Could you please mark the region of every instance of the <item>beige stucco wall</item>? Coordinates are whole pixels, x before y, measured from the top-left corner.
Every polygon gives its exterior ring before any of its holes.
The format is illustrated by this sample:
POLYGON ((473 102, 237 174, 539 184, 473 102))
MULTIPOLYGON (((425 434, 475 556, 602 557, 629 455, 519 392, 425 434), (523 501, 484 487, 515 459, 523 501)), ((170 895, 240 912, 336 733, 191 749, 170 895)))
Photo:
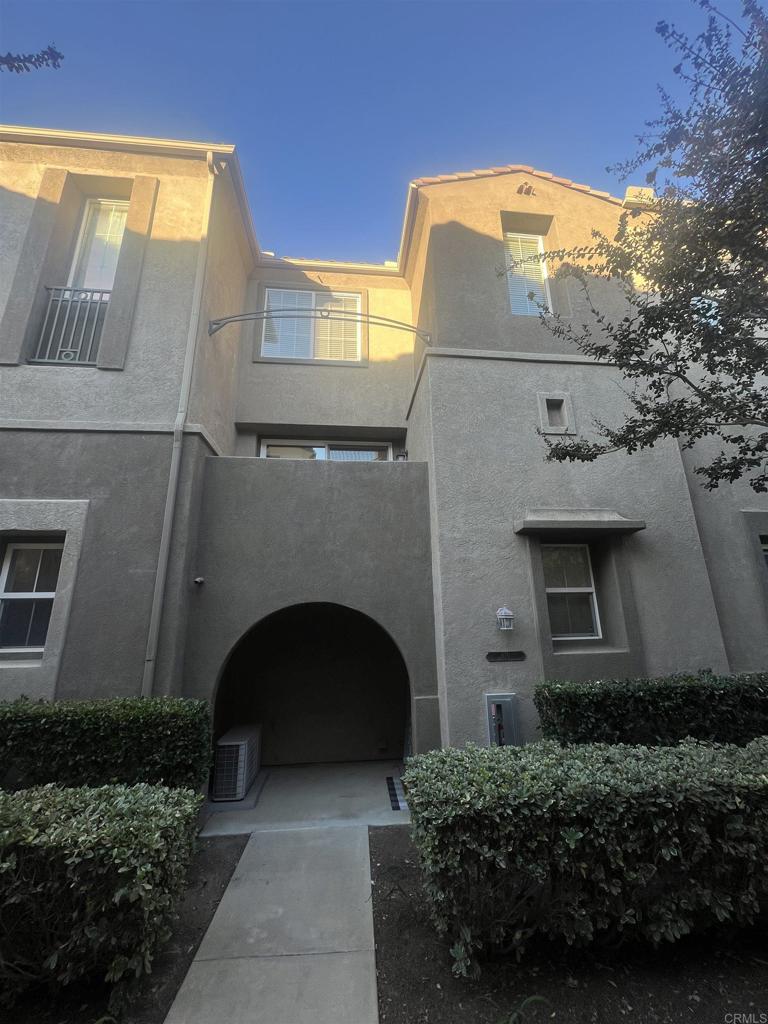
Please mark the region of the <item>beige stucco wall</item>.
POLYGON ((723 448, 716 438, 707 438, 680 453, 689 482, 691 498, 717 604, 719 618, 732 671, 753 671, 768 665, 768 574, 759 546, 760 535, 768 536, 768 495, 753 491, 746 480, 721 484, 716 491, 706 491, 702 485, 702 478, 694 469, 717 456, 723 448))
MULTIPOLYGON (((756 537, 768 529, 768 501, 740 485, 707 495, 691 471, 703 452, 683 453, 671 441, 634 457, 617 454, 589 466, 547 464, 538 426, 539 392, 568 394, 580 433, 588 433, 593 416, 615 423, 625 408, 617 371, 585 362, 531 317, 512 316, 504 276, 503 215, 520 231, 535 218, 550 218, 545 243, 549 250, 589 244, 593 227, 611 236, 622 212, 620 203, 522 173, 420 186, 415 195, 404 268, 328 265, 255 258, 231 169, 216 168, 199 321, 193 308, 211 179, 205 156, 168 156, 85 146, 10 144, 0 154, 0 318, 7 302, 45 168, 65 168, 97 193, 148 175, 159 184, 123 371, 67 366, 0 365, 0 426, 25 428, 3 447, 5 496, 16 501, 91 501, 79 559, 67 642, 41 692, 52 692, 60 660, 65 695, 98 694, 103 679, 117 692, 137 692, 140 674, 185 351, 191 336, 198 342, 187 421, 204 435, 185 443, 159 656, 158 690, 210 694, 226 652, 224 624, 234 640, 266 611, 319 594, 339 602, 363 585, 372 616, 385 624, 392 614, 413 643, 413 658, 429 664, 429 685, 414 693, 414 718, 436 742, 438 699, 443 742, 486 741, 484 692, 521 693, 527 737, 536 734, 530 692, 539 678, 656 673, 707 666, 720 670, 764 668, 768 652, 768 587, 756 537), (531 507, 608 508, 648 522, 646 531, 616 542, 614 572, 621 619, 604 645, 579 652, 552 649, 537 567, 537 541, 514 534, 514 521, 531 507), (262 324, 231 325, 209 338, 207 320, 262 308, 264 286, 360 291, 366 313, 412 323, 433 333, 433 352, 411 333, 377 325, 366 328, 366 357, 361 365, 315 365, 259 359, 262 324), (413 466, 362 466, 353 505, 345 488, 349 468, 209 460, 210 454, 255 456, 258 437, 279 435, 405 440, 413 466), (366 556, 364 574, 342 542, 329 548, 326 523, 318 517, 318 536, 298 537, 306 552, 278 565, 266 590, 262 573, 243 572, 234 627, 224 599, 244 543, 261 566, 259 517, 276 535, 314 502, 344 510, 366 556), (120 621, 102 594, 116 567, 125 581, 120 621), (509 637, 496 632, 494 609, 505 602, 517 613, 516 631, 509 637), (484 655, 505 645, 525 651, 525 662, 490 664, 484 655), (414 543, 414 507, 419 506, 418 566, 391 542, 414 543), (205 632, 195 601, 221 616, 222 629, 205 632), (393 524, 377 535, 381 506, 393 507, 393 524), (95 659, 87 637, 96 622, 101 653, 95 659), (127 430, 138 436, 117 442, 101 434, 127 430), (191 583, 199 573, 212 578, 207 592, 191 583), (115 675, 110 660, 117 649, 123 666, 115 675), (421 618, 408 621, 417 594, 421 618), (92 659, 89 674, 79 670, 86 653, 92 659), (222 513, 234 524, 222 534, 222 513)), ((578 325, 589 318, 577 288, 561 284, 553 290, 555 309, 578 325)), ((619 313, 622 303, 604 282, 593 283, 597 306, 619 313)))
MULTIPOLYGON (((413 355, 414 338, 411 333, 384 326, 362 327, 367 339, 367 358, 362 364, 306 365, 290 361, 258 362, 263 324, 256 322, 244 327, 241 351, 240 378, 236 417, 239 429, 254 432, 262 425, 283 426, 338 427, 404 430, 406 409, 414 375, 413 355)), ((318 288, 359 293, 363 296, 363 308, 370 314, 411 323, 410 293, 404 280, 396 274, 358 273, 274 265, 267 265, 256 268, 248 294, 248 309, 263 308, 263 287, 271 285, 302 289, 318 288)))
POLYGON ((0 147, 0 221, 2 228, 0 235, 0 309, 4 309, 7 300, 35 198, 37 194, 44 169, 44 165, 36 161, 25 162, 12 158, 17 154, 10 146, 0 147))
MULTIPOLYGON (((89 507, 88 524, 78 548, 77 580, 63 577, 55 611, 72 590, 72 613, 60 645, 53 629, 42 660, 25 662, 22 672, 0 659, 0 690, 5 695, 44 693, 34 680, 45 675, 47 696, 101 696, 140 692, 150 610, 169 475, 173 426, 179 404, 182 371, 193 315, 210 176, 204 151, 193 158, 96 148, 92 145, 4 143, 0 169, 0 320, 13 287, 26 240, 34 230, 33 210, 57 222, 55 267, 69 267, 81 208, 86 196, 129 198, 134 180, 157 181, 157 197, 150 210, 150 225, 130 327, 124 370, 66 365, 29 365, 25 360, 0 366, 0 499, 18 502, 21 509, 79 504, 89 507), (40 184, 53 176, 72 182, 65 209, 39 206, 40 184)), ((166 614, 164 618, 158 688, 172 689, 180 668, 180 640, 185 624, 187 550, 194 530, 196 492, 183 471, 174 531, 166 614)), ((210 288, 215 289, 222 274, 221 237, 229 228, 227 217, 214 216, 210 288)), ((224 439, 232 437, 232 401, 225 408, 230 432, 217 431, 216 402, 194 406, 194 413, 224 439)), ((41 530, 33 514, 19 524, 0 508, 0 542, 11 529, 41 530)), ((187 436, 185 465, 211 450, 206 443, 187 436)), ((66 533, 69 546, 72 528, 62 515, 46 525, 66 533)), ((206 363, 199 375, 202 391, 210 376, 206 363)), ((66 284, 66 276, 52 280, 42 284, 66 284)), ((47 244, 44 236, 35 247, 39 253, 47 244)), ((226 250, 238 252, 236 239, 226 250)))
POLYGON ((131 179, 140 174, 159 178, 159 188, 143 265, 125 367, 122 371, 101 371, 91 367, 26 365, 0 366, 0 416, 22 423, 32 420, 100 423, 171 424, 178 404, 179 383, 187 338, 208 175, 205 159, 182 158, 68 146, 27 145, 7 142, 0 152, 0 221, 5 226, 0 235, 0 302, 7 298, 42 176, 47 167, 62 167, 79 176, 78 185, 97 197, 114 188, 118 178, 129 188, 131 179))
MULTIPOLYGON (((768 534, 768 500, 741 483, 710 494, 693 471, 713 446, 701 444, 683 453, 672 440, 630 457, 620 452, 589 465, 546 463, 538 409, 541 393, 565 395, 574 409, 577 435, 590 437, 595 419, 618 424, 628 409, 617 370, 585 361, 571 345, 553 338, 537 318, 512 315, 504 275, 503 230, 537 231, 535 217, 549 218, 543 246, 549 251, 589 245, 593 228, 611 237, 623 212, 620 203, 522 173, 422 186, 418 191, 406 275, 412 288, 414 315, 419 325, 433 332, 432 351, 420 352, 420 370, 410 411, 407 444, 411 456, 429 462, 429 477, 438 682, 444 742, 487 741, 484 693, 513 691, 521 697, 524 735, 535 736, 532 690, 537 680, 654 674, 705 667, 721 671, 759 670, 768 656, 768 581, 759 547, 759 533, 768 534), (599 544, 605 568, 601 585, 605 638, 602 643, 565 648, 550 641, 537 538, 515 535, 513 523, 532 507, 568 509, 608 508, 647 522, 646 531, 599 544), (507 603, 517 614, 514 634, 497 633, 493 612, 507 603), (492 664, 484 654, 509 648, 525 652, 525 662, 492 664), (533 195, 517 191, 524 181, 533 187, 533 195)), ((590 321, 584 297, 573 283, 556 282, 551 292, 555 311, 576 326, 590 321)), ((589 282, 597 308, 614 316, 623 312, 620 292, 605 281, 589 282)))
POLYGON ((252 259, 247 243, 245 228, 229 174, 221 172, 215 176, 209 223, 205 278, 199 322, 194 372, 188 417, 189 423, 202 425, 221 454, 235 454, 235 410, 238 387, 239 354, 246 331, 243 326, 234 323, 211 337, 208 333, 208 321, 244 311, 252 259))
MULTIPOLYGON (((613 237, 623 208, 617 201, 578 191, 522 172, 420 187, 411 254, 406 272, 414 290, 414 314, 418 323, 433 333, 435 346, 539 352, 568 351, 568 344, 553 338, 534 316, 515 316, 510 311, 503 241, 504 229, 543 234, 545 251, 555 251, 591 244, 593 228, 613 237), (535 218, 552 218, 541 232, 535 218), (525 183, 534 189, 531 195, 518 191, 525 183)), ((554 311, 579 325, 590 320, 583 295, 572 281, 552 280, 551 288, 554 311)), ((617 312, 621 307, 617 290, 599 279, 590 285, 600 308, 617 312)), ((547 265, 551 275, 556 265, 547 265)))
POLYGON ((481 358, 469 352, 465 357, 429 356, 419 383, 408 440, 409 451, 428 461, 433 562, 435 586, 439 691, 445 695, 443 742, 487 741, 483 693, 513 692, 521 696, 526 738, 535 738, 535 715, 531 699, 534 684, 544 678, 590 678, 665 673, 704 667, 726 671, 728 663, 680 453, 672 441, 632 458, 617 453, 588 466, 544 463, 544 446, 538 434, 537 391, 569 392, 584 434, 589 434, 588 414, 594 407, 619 411, 617 371, 571 360, 545 362, 511 357, 481 358), (612 554, 620 554, 623 609, 610 609, 607 588, 598 594, 604 628, 604 641, 554 651, 535 565, 537 540, 515 534, 515 523, 535 507, 570 509, 610 508, 628 518, 646 520, 646 530, 611 542, 612 554), (497 631, 494 611, 505 604, 515 613, 515 630, 507 634, 497 631), (486 661, 487 651, 524 651, 525 661, 495 664, 486 661), (606 628, 612 614, 617 627, 606 628))
MULTIPOLYGON (((212 699, 226 660, 247 631, 270 614, 287 607, 314 602, 339 604, 367 615, 390 635, 403 657, 409 677, 414 749, 421 751, 440 743, 435 696, 433 629, 426 474, 424 465, 392 463, 366 464, 232 458, 206 459, 199 539, 191 574, 205 579, 191 599, 183 694, 212 699)), ((301 735, 314 728, 310 719, 301 720, 301 708, 296 706, 297 730, 301 735)), ((253 678, 259 674, 258 652, 254 652, 253 678)), ((297 632, 294 643, 301 645, 304 637, 297 632)), ((286 652, 289 675, 291 658, 286 652)))

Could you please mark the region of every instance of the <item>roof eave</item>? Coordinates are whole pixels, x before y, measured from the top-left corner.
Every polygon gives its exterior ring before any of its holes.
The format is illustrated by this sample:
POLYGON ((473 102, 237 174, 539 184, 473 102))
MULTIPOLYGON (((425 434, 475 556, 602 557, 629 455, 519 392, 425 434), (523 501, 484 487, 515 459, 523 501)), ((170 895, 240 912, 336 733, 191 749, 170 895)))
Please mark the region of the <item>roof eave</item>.
POLYGON ((90 148, 124 150, 139 152, 162 152, 178 156, 191 156, 204 158, 209 151, 219 154, 231 155, 235 153, 235 145, 229 143, 155 138, 107 133, 84 132, 13 125, 0 125, 0 138, 9 141, 59 145, 70 145, 90 148))
POLYGON ((404 275, 412 239, 412 231, 419 191, 445 184, 460 183, 511 174, 527 174, 533 177, 551 182, 614 205, 623 206, 625 201, 608 192, 594 189, 590 186, 576 183, 571 180, 557 176, 550 172, 541 171, 528 165, 505 165, 503 166, 415 179, 409 183, 397 262, 398 267, 404 275))
POLYGON ((261 268, 319 271, 354 274, 373 274, 396 277, 401 275, 398 265, 393 262, 380 263, 349 261, 339 261, 330 259, 271 256, 261 252, 257 265, 261 268))
POLYGON ((228 143, 156 138, 105 133, 85 132, 12 125, 0 125, 0 140, 41 145, 64 145, 96 149, 161 154, 172 156, 208 160, 209 156, 225 158, 243 220, 248 245, 254 264, 259 260, 260 251, 235 145, 228 143))

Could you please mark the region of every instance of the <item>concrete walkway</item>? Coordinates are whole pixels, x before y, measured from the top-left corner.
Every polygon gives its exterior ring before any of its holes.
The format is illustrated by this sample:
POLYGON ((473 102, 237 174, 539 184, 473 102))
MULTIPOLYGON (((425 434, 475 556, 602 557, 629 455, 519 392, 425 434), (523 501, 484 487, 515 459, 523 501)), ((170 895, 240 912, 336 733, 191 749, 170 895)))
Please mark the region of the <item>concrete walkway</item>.
POLYGON ((237 829, 233 811, 211 816, 204 832, 224 826, 227 832, 253 831, 240 861, 165 1022, 168 1024, 378 1024, 378 1017, 367 821, 374 823, 407 823, 408 813, 389 810, 385 778, 398 772, 399 765, 377 764, 278 769, 268 781, 257 807, 241 812, 245 819, 237 829))
POLYGON ((362 825, 404 824, 409 817, 401 811, 393 811, 387 798, 386 776, 399 776, 403 766, 398 762, 377 762, 290 766, 267 769, 268 778, 255 807, 211 813, 201 832, 202 836, 250 833, 259 830, 305 828, 312 825, 331 827, 362 825))

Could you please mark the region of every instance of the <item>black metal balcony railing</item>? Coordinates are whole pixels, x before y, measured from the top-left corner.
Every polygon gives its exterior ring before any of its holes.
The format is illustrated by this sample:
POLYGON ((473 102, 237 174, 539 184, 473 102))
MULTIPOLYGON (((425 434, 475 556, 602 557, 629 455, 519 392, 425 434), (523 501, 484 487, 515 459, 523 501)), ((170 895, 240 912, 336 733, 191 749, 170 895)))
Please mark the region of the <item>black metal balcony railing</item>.
POLYGON ((65 286, 46 287, 49 294, 45 316, 37 345, 30 361, 38 363, 64 363, 82 365, 95 365, 101 333, 111 291, 102 289, 88 289, 65 286))

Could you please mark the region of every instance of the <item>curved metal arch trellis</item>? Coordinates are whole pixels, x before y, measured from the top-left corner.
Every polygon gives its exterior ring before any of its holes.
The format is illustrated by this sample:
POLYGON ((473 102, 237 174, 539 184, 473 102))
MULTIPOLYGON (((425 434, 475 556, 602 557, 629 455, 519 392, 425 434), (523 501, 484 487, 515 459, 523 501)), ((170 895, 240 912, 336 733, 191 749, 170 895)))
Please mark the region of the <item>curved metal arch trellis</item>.
POLYGON ((280 308, 276 309, 264 309, 211 320, 208 326, 208 335, 212 336, 224 327, 232 323, 273 319, 313 320, 318 319, 358 323, 406 331, 420 338, 427 344, 431 344, 431 334, 413 325, 374 314, 367 314, 354 311, 336 310, 310 310, 291 308, 280 308))

